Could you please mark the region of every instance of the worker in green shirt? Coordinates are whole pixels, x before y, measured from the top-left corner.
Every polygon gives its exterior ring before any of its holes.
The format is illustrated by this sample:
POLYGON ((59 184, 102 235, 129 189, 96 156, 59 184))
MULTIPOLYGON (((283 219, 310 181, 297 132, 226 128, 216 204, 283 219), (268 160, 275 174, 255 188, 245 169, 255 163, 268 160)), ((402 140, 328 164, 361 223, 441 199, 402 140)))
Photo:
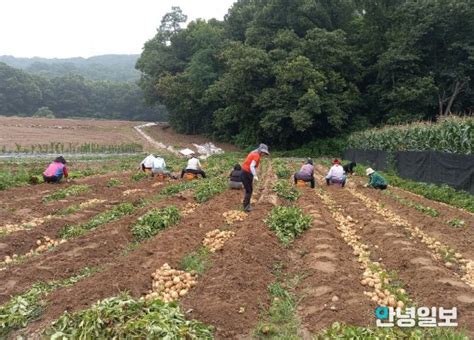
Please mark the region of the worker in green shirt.
POLYGON ((366 174, 369 178, 369 182, 364 186, 377 189, 384 190, 387 188, 387 182, 385 178, 371 168, 367 168, 366 170, 366 174))

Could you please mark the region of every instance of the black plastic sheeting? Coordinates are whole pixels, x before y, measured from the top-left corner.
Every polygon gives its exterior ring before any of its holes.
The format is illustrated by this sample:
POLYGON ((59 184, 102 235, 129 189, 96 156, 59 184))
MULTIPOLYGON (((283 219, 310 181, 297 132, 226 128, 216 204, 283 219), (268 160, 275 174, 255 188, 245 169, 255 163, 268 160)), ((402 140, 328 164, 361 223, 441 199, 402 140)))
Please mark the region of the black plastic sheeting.
POLYGON ((446 184, 458 190, 464 190, 474 195, 474 156, 436 152, 437 151, 404 151, 390 153, 386 151, 372 150, 363 150, 349 149, 344 152, 343 157, 345 159, 368 165, 377 170, 386 170, 389 166, 389 161, 392 161, 397 172, 400 177, 422 182, 438 184, 446 184))

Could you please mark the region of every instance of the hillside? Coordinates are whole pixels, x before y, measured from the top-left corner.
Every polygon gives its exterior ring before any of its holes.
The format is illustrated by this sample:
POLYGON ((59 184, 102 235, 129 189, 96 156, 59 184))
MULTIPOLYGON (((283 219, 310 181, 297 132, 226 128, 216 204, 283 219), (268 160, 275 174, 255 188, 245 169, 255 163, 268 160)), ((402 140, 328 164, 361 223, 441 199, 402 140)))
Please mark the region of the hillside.
POLYGON ((134 67, 139 55, 117 55, 111 54, 107 55, 94 56, 89 58, 83 58, 79 57, 75 58, 57 59, 59 58, 50 59, 37 57, 29 58, 18 58, 6 55, 0 57, 0 61, 12 67, 21 69, 30 74, 43 76, 47 78, 51 78, 63 76, 71 74, 80 75, 91 80, 104 80, 122 82, 134 81, 139 79, 140 74, 134 67))

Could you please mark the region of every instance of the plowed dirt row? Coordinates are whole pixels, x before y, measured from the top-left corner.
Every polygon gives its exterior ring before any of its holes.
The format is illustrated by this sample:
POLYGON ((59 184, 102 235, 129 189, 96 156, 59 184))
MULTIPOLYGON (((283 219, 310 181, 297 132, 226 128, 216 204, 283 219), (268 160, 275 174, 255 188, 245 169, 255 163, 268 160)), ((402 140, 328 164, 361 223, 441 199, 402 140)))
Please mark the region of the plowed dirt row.
POLYGON ((429 235, 439 240, 455 249, 469 259, 474 259, 474 250, 473 246, 474 238, 474 219, 465 220, 468 225, 466 227, 454 228, 448 225, 447 221, 456 218, 460 218, 460 213, 455 214, 445 210, 439 210, 444 208, 440 207, 438 210, 440 214, 438 217, 431 217, 413 208, 408 207, 402 204, 395 199, 377 190, 370 192, 372 198, 384 204, 390 209, 396 211, 414 226, 418 227, 429 235))
POLYGON ((333 186, 327 188, 323 186, 340 206, 341 211, 355 219, 359 222, 361 228, 359 234, 367 245, 371 246, 373 260, 383 263, 387 269, 397 271, 399 279, 405 283, 408 293, 419 306, 451 308, 455 306, 458 308, 458 321, 461 327, 465 327, 472 335, 474 331, 474 296, 471 288, 460 280, 454 272, 443 266, 440 262, 433 259, 430 250, 423 244, 407 236, 403 227, 391 224, 375 212, 369 209, 357 198, 352 196, 348 190, 333 186))
MULTIPOLYGON (((128 291, 134 296, 141 296, 151 288, 151 278, 150 274, 166 262, 173 267, 177 268, 182 257, 196 248, 204 237, 206 232, 219 227, 224 223, 222 212, 235 208, 241 199, 241 192, 227 191, 208 202, 201 205, 192 214, 185 216, 178 225, 163 231, 152 239, 144 243, 138 248, 131 251, 127 256, 117 257, 114 253, 110 255, 109 265, 96 274, 79 282, 71 287, 59 289, 48 296, 46 309, 39 319, 30 325, 24 334, 28 334, 45 327, 60 316, 66 310, 73 312, 86 308, 98 300, 115 295, 123 291, 128 291)), ((107 244, 111 243, 116 247, 115 240, 110 240, 110 236, 102 238, 107 244)), ((96 254, 94 258, 108 256, 104 254, 96 254)), ((100 239, 96 235, 94 239, 100 239)), ((64 253, 60 256, 64 257, 64 253)))
POLYGON ((74 238, 52 250, 19 264, 9 267, 5 270, 0 272, 0 281, 5 283, 0 289, 0 305, 4 303, 13 295, 23 292, 36 282, 41 281, 59 280, 67 278, 76 274, 85 267, 103 266, 114 262, 119 255, 133 239, 131 227, 138 217, 142 215, 151 208, 170 205, 183 206, 194 198, 181 195, 176 197, 172 197, 138 210, 132 214, 121 219, 97 228, 79 237, 74 238))
POLYGON ((313 188, 300 188, 303 193, 296 204, 313 217, 313 226, 294 242, 291 253, 291 268, 299 268, 305 275, 299 289, 301 299, 298 310, 302 323, 303 329, 312 335, 329 326, 334 322, 344 322, 351 325, 366 326, 374 326, 374 310, 376 306, 364 293, 363 286, 358 284, 363 271, 359 266, 357 259, 352 253, 352 248, 345 243, 336 227, 337 223, 325 208, 323 203, 316 195, 313 188), (332 301, 333 296, 337 296, 337 301, 332 301))
POLYGON ((15 188, 5 191, 0 191, 0 202, 2 202, 2 208, 0 211, 0 216, 1 226, 12 223, 20 223, 24 221, 28 221, 36 217, 42 217, 75 203, 81 202, 86 199, 93 198, 110 200, 112 197, 120 195, 126 186, 127 189, 143 186, 143 181, 137 182, 130 179, 130 172, 102 175, 75 180, 74 183, 65 183, 60 185, 43 183, 33 187, 28 186, 15 188), (90 191, 81 194, 77 196, 70 196, 64 199, 55 201, 47 202, 42 201, 43 197, 76 184, 86 185, 90 185, 90 191), (109 188, 107 186, 107 180, 111 178, 116 178, 122 181, 125 185, 109 188))
POLYGON ((226 339, 251 336, 251 330, 255 328, 259 320, 259 316, 262 311, 261 307, 269 305, 268 286, 275 278, 272 271, 276 263, 286 263, 286 252, 274 235, 263 221, 272 207, 269 203, 256 205, 254 210, 245 220, 234 225, 231 229, 237 235, 226 242, 222 251, 215 254, 212 258, 213 266, 203 276, 196 287, 185 297, 181 303, 185 310, 192 310, 191 317, 212 325, 216 327, 215 336, 219 339, 226 339), (239 313, 240 307, 244 307, 244 312, 239 313))
MULTIPOLYGON (((58 206, 67 207, 71 205, 81 203, 93 198, 105 200, 105 202, 97 205, 66 216, 56 216, 35 227, 11 233, 0 238, 0 259, 7 255, 17 254, 21 255, 26 253, 36 245, 36 240, 44 236, 47 236, 55 239, 59 230, 67 224, 76 225, 86 221, 91 217, 101 212, 108 210, 115 204, 125 202, 134 202, 141 198, 145 198, 150 197, 156 194, 163 188, 172 182, 163 182, 158 186, 152 187, 157 184, 149 179, 144 179, 138 182, 133 181, 127 185, 122 185, 110 188, 104 187, 103 183, 106 182, 105 177, 93 187, 98 189, 80 196, 71 198, 50 207, 46 206, 39 217, 46 217, 49 213, 59 210, 58 206), (127 195, 123 194, 124 190, 136 190, 127 195)), ((32 219, 32 215, 28 215, 26 219, 28 221, 32 219)), ((41 212, 41 205, 37 212, 38 216, 41 212)))

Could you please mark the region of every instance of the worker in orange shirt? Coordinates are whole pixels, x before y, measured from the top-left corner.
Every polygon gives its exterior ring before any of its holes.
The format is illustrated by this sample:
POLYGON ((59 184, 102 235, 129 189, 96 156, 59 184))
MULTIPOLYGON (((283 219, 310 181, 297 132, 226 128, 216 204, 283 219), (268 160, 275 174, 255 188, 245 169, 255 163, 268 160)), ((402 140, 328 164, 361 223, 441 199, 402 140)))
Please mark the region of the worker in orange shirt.
POLYGON ((243 207, 245 212, 250 212, 252 209, 250 205, 253 188, 253 179, 258 180, 258 177, 256 173, 256 169, 258 168, 260 161, 262 155, 269 155, 269 151, 267 145, 261 143, 257 149, 249 153, 245 161, 242 166, 242 170, 241 177, 243 185, 245 190, 245 194, 243 202, 243 207))

